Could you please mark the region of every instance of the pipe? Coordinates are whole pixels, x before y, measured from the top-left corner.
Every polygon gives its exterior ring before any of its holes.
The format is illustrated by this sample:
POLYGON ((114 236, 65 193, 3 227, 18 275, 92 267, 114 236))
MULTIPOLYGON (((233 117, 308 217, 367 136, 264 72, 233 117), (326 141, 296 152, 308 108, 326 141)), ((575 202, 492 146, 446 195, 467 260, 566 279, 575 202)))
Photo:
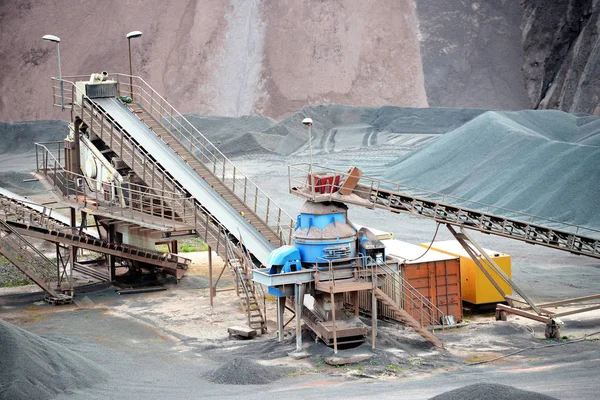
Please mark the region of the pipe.
POLYGON ((148 288, 127 289, 117 291, 118 296, 119 295, 136 294, 143 293, 148 293, 162 291, 168 290, 166 288, 162 287, 150 287, 148 288))

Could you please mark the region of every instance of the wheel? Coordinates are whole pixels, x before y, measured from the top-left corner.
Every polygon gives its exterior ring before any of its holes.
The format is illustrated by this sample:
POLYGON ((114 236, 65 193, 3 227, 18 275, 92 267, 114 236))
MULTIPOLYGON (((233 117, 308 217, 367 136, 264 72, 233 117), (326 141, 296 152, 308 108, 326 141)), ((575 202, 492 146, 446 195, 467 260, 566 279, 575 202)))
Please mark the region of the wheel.
POLYGON ((496 310, 496 321, 507 321, 507 312, 503 310, 496 310))
POLYGON ((553 319, 546 324, 545 337, 548 339, 559 339, 560 337, 560 327, 553 319))

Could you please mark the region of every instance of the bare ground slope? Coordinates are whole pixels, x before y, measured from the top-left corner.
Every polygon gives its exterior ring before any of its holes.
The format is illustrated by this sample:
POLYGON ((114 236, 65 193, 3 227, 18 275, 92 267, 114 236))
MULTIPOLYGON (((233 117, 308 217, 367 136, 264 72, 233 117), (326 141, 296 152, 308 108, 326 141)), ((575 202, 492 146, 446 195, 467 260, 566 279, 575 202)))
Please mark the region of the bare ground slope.
POLYGON ((0 120, 11 121, 67 117, 51 108, 51 89, 49 77, 57 75, 56 45, 40 40, 45 33, 61 37, 62 76, 103 71, 124 72, 129 71, 126 33, 141 29, 143 37, 131 41, 135 74, 143 77, 160 93, 164 93, 179 111, 230 116, 259 113, 271 117, 278 118, 309 103, 339 102, 375 106, 390 104, 422 107, 427 105, 421 64, 415 6, 412 0, 378 0, 367 3, 356 0, 349 1, 263 2, 256 0, 162 2, 116 1, 84 4, 46 1, 0 2, 0 72, 0 120))

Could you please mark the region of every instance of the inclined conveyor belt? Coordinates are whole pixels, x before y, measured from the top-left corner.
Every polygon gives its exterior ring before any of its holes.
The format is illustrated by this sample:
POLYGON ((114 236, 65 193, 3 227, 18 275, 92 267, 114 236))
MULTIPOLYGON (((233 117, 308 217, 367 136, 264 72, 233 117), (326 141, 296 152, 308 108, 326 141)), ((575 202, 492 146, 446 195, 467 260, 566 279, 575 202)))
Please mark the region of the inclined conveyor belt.
POLYGON ((189 166, 183 159, 176 154, 134 114, 122 103, 117 98, 99 98, 92 100, 100 106, 146 151, 200 204, 212 214, 229 232, 239 240, 243 240, 245 247, 262 263, 266 265, 269 254, 275 247, 265 237, 246 221, 244 217, 222 197, 189 166))
POLYGON ((56 212, 51 208, 43 206, 39 204, 35 203, 30 200, 26 198, 1 187, 0 188, 0 197, 3 197, 20 205, 31 209, 47 217, 52 219, 57 222, 66 226, 70 226, 70 219, 56 212))

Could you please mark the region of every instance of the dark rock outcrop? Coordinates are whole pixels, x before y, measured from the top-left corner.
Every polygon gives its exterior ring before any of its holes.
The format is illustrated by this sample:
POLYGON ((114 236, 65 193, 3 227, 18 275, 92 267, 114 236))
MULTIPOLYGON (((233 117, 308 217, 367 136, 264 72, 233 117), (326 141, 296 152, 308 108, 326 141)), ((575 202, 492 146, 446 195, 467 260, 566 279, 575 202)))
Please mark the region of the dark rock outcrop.
POLYGON ((574 113, 586 113, 600 115, 600 0, 590 0, 549 1, 544 0, 521 0, 524 9, 522 27, 524 54, 523 72, 526 80, 526 87, 534 109, 558 109, 574 113))

